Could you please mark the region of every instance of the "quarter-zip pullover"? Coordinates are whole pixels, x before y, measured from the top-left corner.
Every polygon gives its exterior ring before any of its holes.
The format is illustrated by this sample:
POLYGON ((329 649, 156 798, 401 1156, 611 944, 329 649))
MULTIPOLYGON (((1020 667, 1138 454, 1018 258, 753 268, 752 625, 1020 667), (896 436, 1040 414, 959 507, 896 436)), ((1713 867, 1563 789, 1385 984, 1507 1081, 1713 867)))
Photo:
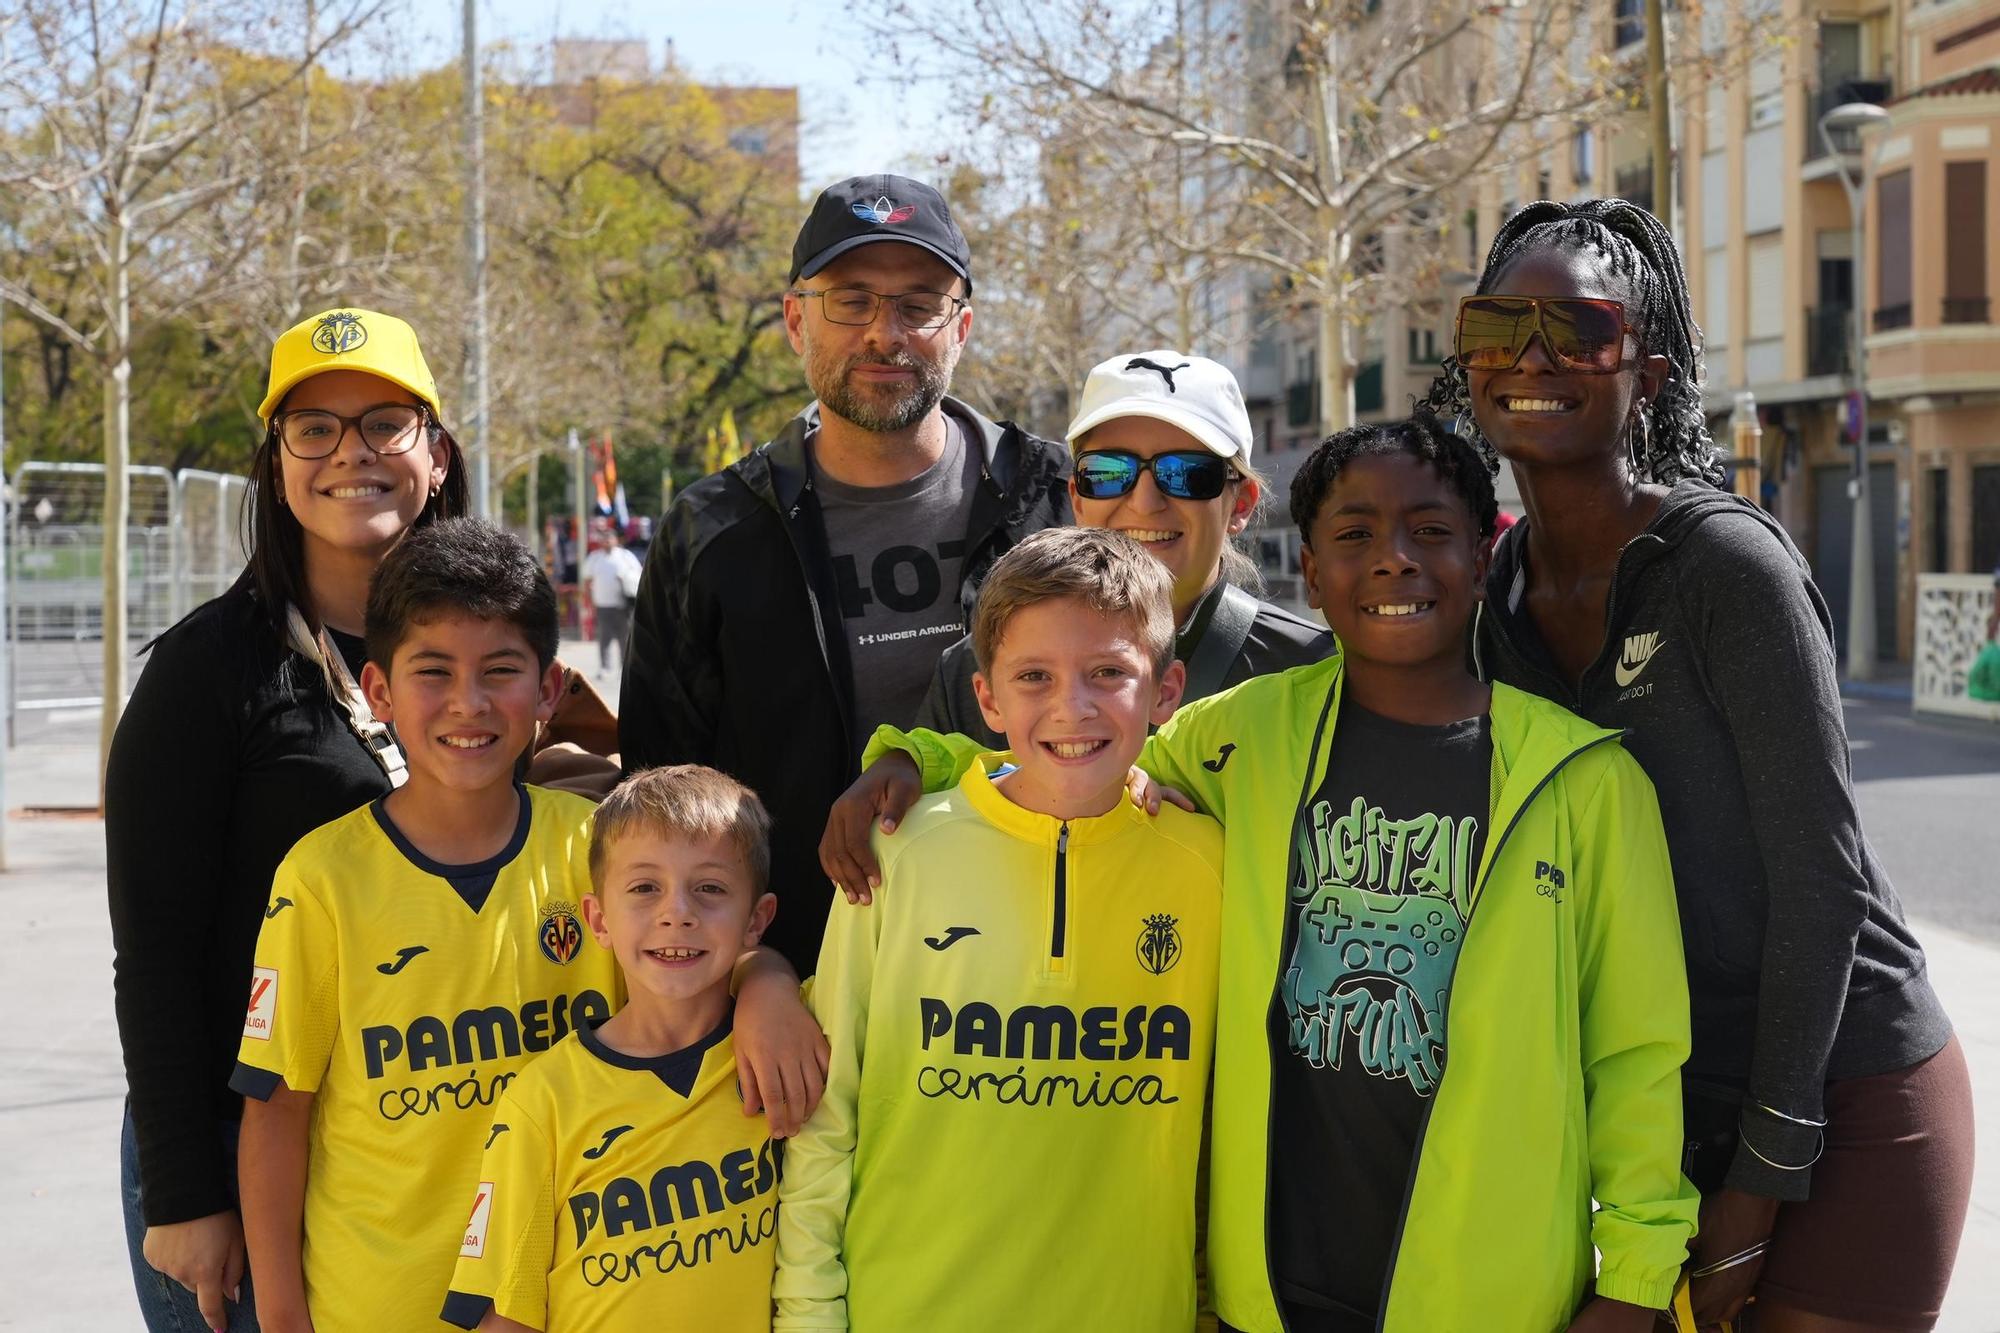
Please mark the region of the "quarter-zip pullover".
POLYGON ((1213 820, 1170 809, 1155 822, 1124 800, 1104 817, 1059 820, 1014 806, 988 776, 1007 756, 988 754, 953 790, 919 801, 895 835, 876 839, 885 879, 871 907, 835 901, 811 996, 833 1051, 825 1097, 806 1130, 787 1147, 780 1213, 777 1330, 950 1328, 954 1333, 1051 1328, 1133 1333, 1192 1328, 1194 1319, 1195 1181, 1213 1035, 1222 837, 1213 820))

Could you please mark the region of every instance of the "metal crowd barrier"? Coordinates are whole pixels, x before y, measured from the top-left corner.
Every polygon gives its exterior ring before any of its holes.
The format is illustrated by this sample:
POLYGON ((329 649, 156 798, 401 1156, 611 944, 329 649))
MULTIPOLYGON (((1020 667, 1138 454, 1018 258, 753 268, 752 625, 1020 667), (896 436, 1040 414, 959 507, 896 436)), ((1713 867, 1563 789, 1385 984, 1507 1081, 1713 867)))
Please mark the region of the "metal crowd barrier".
MULTIPOLYGON (((102 548, 106 469, 100 464, 28 461, 17 467, 8 489, 5 562, 6 705, 9 740, 21 713, 101 708, 103 613, 102 548)), ((130 496, 127 513, 127 642, 135 660, 127 674, 128 687, 139 675, 138 649, 197 606, 228 588, 245 562, 242 518, 248 480, 240 476, 187 469, 175 474, 154 466, 128 468, 130 496)))

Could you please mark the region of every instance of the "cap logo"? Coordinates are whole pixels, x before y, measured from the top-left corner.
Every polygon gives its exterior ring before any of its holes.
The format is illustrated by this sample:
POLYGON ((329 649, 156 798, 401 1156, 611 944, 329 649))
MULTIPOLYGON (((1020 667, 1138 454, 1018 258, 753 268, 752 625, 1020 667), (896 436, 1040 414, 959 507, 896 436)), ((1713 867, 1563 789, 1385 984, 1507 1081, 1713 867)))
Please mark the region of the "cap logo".
POLYGON ((1191 367, 1192 362, 1184 362, 1172 367, 1163 366, 1146 358, 1138 357, 1127 362, 1124 368, 1127 372, 1138 369, 1151 370, 1161 375, 1165 381, 1170 393, 1178 393, 1172 377, 1178 370, 1191 367))
POLYGON ((340 354, 356 350, 366 343, 368 334, 359 317, 352 312, 340 311, 327 314, 318 321, 311 337, 311 346, 324 354, 340 354))
POLYGON ((874 204, 856 203, 849 206, 856 217, 877 224, 894 224, 906 221, 916 214, 916 205, 895 206, 892 200, 883 195, 874 204))

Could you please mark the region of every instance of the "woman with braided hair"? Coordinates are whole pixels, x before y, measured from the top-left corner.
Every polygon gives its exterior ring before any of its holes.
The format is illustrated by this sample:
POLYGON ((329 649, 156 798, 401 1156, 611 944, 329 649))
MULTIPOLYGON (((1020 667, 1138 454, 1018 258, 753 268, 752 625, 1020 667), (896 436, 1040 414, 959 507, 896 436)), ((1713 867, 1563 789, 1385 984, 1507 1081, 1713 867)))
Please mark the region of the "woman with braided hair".
POLYGON ((1514 465, 1527 517, 1493 553, 1475 645, 1482 675, 1557 700, 1595 723, 1618 728, 1657 786, 1676 883, 1692 1003, 1693 1049, 1683 1078, 1687 1173, 1704 1194, 1692 1293, 1698 1323, 1736 1318, 1752 1299, 1759 1333, 1932 1328, 1950 1275, 1971 1188, 1972 1118, 1966 1066, 1892 886, 1862 835, 1853 797, 1828 612, 1797 549, 1767 514, 1729 493, 1703 418, 1701 341, 1672 237, 1651 213, 1620 200, 1530 204, 1499 229, 1475 295, 1461 302, 1455 350, 1427 400, 1484 451, 1514 465))

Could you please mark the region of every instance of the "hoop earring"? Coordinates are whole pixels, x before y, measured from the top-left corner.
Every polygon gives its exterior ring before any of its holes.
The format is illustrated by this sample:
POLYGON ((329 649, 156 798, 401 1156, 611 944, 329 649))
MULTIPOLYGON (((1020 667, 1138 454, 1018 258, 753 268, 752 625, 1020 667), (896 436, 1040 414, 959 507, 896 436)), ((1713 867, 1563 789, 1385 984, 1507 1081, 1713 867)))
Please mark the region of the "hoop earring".
POLYGON ((1628 459, 1635 479, 1644 480, 1648 476, 1643 460, 1651 457, 1651 431, 1650 410, 1643 401, 1634 411, 1632 427, 1627 431, 1626 440, 1628 459))

